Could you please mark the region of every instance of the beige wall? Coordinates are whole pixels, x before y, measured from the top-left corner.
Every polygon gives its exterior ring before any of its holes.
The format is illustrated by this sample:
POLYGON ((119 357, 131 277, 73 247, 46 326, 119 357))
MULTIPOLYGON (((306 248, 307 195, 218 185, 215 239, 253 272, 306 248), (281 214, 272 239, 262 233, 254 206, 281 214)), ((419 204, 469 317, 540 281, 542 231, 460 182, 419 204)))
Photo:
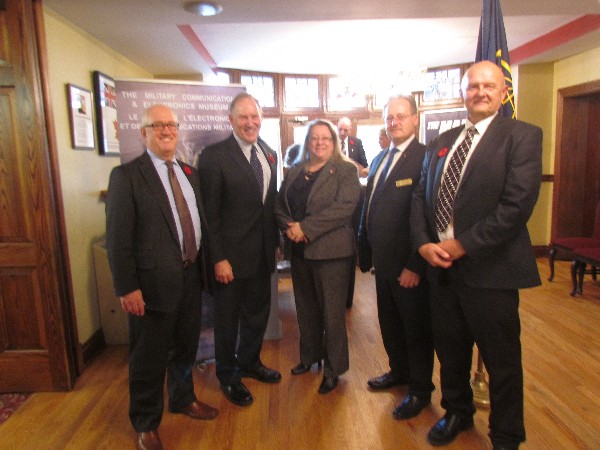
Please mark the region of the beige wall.
MULTIPOLYGON (((517 114, 519 119, 541 127, 544 131, 542 163, 542 174, 549 174, 551 165, 551 153, 552 149, 550 136, 553 128, 552 114, 553 110, 553 81, 554 63, 543 64, 521 65, 518 71, 519 77, 517 114)), ((552 189, 552 183, 544 182, 541 186, 539 198, 533 213, 529 221, 528 226, 533 244, 537 246, 544 246, 548 244, 551 221, 552 189)))
POLYGON ((65 210, 67 235, 77 322, 80 342, 84 343, 101 327, 100 322, 92 247, 93 243, 102 238, 105 233, 105 221, 104 204, 99 198, 100 190, 106 190, 111 169, 120 163, 118 157, 104 157, 99 155, 98 150, 74 150, 71 146, 65 84, 70 83, 93 91, 92 72, 98 70, 111 77, 136 78, 150 78, 151 74, 134 64, 62 18, 49 9, 45 7, 45 23, 48 53, 50 87, 56 130, 60 172, 65 210))
MULTIPOLYGON (((543 174, 554 174, 556 126, 557 91, 563 88, 577 85, 600 79, 600 46, 598 48, 552 63, 525 65, 519 66, 518 95, 518 119, 541 126, 544 131, 543 158, 543 174)), ((531 219, 528 224, 534 245, 548 245, 550 240, 552 212, 552 182, 542 183, 539 199, 531 219)))

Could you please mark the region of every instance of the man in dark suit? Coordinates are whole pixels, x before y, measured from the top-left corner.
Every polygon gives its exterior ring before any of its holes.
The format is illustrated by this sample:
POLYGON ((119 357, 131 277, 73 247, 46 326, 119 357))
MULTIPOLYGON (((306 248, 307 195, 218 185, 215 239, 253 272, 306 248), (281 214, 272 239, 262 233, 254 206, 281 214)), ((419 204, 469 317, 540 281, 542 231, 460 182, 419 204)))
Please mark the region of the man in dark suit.
POLYGON ((354 136, 349 135, 352 131, 352 121, 347 117, 342 117, 338 122, 337 126, 338 130, 338 137, 340 138, 340 142, 342 153, 352 160, 357 167, 359 175, 362 178, 368 176, 368 163, 362 141, 354 136))
POLYGON ((170 109, 162 105, 155 105, 145 111, 141 131, 147 149, 143 154, 129 163, 114 168, 110 177, 106 207, 107 221, 106 244, 116 292, 122 307, 128 313, 130 332, 129 383, 130 393, 130 418, 137 435, 136 444, 138 448, 162 448, 158 430, 164 407, 163 391, 166 370, 170 412, 186 414, 194 419, 211 419, 217 416, 217 410, 197 400, 194 391, 192 372, 198 345, 201 324, 202 254, 199 250, 201 241, 206 244, 207 231, 197 171, 193 167, 175 160, 178 129, 176 117, 170 109))
POLYGON ((270 311, 271 287, 270 277, 275 268, 276 230, 273 213, 274 200, 276 193, 276 154, 259 136, 263 112, 256 101, 250 94, 242 93, 235 97, 230 106, 229 118, 234 133, 225 140, 204 149, 199 159, 198 165, 209 227, 213 231, 209 246, 217 284, 215 291, 215 343, 216 371, 222 390, 230 401, 243 407, 253 402, 252 395, 241 381, 241 377, 251 377, 267 383, 280 382, 280 373, 263 365, 259 357, 270 311))
POLYGON ((390 371, 369 380, 368 385, 375 390, 387 389, 395 385, 408 384, 408 394, 400 405, 392 412, 396 419, 406 419, 417 416, 431 401, 433 361, 433 341, 428 300, 427 283, 422 278, 425 268, 425 261, 411 245, 409 227, 410 208, 413 190, 419 180, 426 147, 419 143, 415 136, 418 119, 416 102, 412 96, 396 96, 390 98, 383 111, 388 134, 393 143, 375 157, 371 165, 359 230, 358 249, 360 270, 366 273, 373 265, 375 269, 378 316, 383 342, 389 359, 390 371))
POLYGON ((495 449, 506 448, 516 449, 525 438, 523 418, 523 376, 521 355, 518 289, 540 285, 540 280, 526 224, 537 200, 541 179, 542 132, 538 127, 497 115, 507 91, 502 71, 493 63, 485 61, 473 65, 466 73, 460 89, 468 114, 467 125, 444 132, 428 146, 419 187, 415 190, 411 212, 411 231, 415 247, 428 263, 435 348, 441 364, 442 405, 447 413, 429 432, 428 439, 432 445, 444 445, 452 441, 458 433, 473 426, 473 394, 469 383, 473 342, 477 345, 489 374, 491 411, 489 421, 491 441, 495 449))

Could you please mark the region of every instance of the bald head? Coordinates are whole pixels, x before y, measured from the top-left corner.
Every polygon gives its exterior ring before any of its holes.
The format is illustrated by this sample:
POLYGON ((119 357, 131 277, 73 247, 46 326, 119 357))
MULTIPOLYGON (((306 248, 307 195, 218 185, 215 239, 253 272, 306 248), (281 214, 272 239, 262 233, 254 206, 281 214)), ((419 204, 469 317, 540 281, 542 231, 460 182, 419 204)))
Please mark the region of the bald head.
POLYGON ((351 120, 347 117, 343 117, 341 118, 340 118, 337 125, 338 133, 340 140, 344 140, 351 134, 352 128, 352 124, 351 120))
POLYGON ((488 61, 482 61, 473 65, 466 71, 461 84, 461 94, 471 122, 476 123, 498 112, 507 93, 508 88, 505 83, 504 75, 501 69, 495 63, 488 61))

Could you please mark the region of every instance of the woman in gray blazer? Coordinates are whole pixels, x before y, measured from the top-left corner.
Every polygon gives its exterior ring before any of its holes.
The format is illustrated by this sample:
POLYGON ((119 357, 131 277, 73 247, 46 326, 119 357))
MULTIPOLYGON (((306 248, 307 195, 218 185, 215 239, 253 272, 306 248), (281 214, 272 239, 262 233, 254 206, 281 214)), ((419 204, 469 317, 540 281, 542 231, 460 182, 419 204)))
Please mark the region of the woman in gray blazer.
POLYGON ((349 279, 348 265, 355 252, 355 241, 351 219, 360 197, 360 187, 356 166, 342 155, 336 130, 332 123, 325 120, 316 120, 309 124, 300 157, 300 163, 291 168, 284 181, 275 202, 275 215, 279 226, 286 238, 286 244, 291 245, 291 270, 300 336, 300 363, 291 370, 292 374, 298 375, 309 371, 312 365, 324 359, 323 379, 318 392, 326 395, 338 385, 338 377, 349 369, 348 345, 345 322, 346 301, 349 279))

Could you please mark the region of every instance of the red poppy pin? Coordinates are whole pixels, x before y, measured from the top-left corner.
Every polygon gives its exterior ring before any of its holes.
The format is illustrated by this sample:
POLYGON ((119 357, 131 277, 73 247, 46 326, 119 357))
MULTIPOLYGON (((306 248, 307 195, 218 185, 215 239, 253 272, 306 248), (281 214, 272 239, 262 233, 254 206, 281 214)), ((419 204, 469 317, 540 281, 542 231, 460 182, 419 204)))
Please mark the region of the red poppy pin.
POLYGON ((349 138, 349 143, 350 145, 354 145, 354 141, 350 139, 349 138))
POLYGON ((272 166, 272 164, 275 164, 275 160, 274 156, 270 153, 269 152, 268 157, 269 162, 272 166))
POLYGON ((192 171, 189 167, 185 166, 183 168, 185 173, 188 175, 191 175, 192 173, 192 171))
POLYGON ((447 147, 443 147, 438 153, 438 157, 444 157, 448 153, 448 149, 447 147))

